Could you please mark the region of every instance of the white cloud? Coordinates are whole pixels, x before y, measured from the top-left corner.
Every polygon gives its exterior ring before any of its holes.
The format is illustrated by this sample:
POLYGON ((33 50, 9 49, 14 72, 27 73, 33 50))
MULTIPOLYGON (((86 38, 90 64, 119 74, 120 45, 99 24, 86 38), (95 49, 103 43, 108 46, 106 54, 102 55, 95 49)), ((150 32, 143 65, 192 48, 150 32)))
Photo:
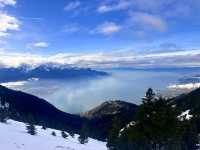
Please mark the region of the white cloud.
POLYGON ((167 29, 167 24, 161 17, 154 15, 146 13, 140 12, 134 12, 130 14, 131 18, 131 19, 133 22, 133 23, 137 24, 141 27, 145 29, 149 29, 150 28, 161 32, 165 32, 167 29))
POLYGON ((102 24, 96 27, 97 28, 93 31, 91 32, 93 33, 97 33, 107 35, 111 35, 112 34, 120 31, 122 27, 113 22, 106 22, 102 24))
POLYGON ((19 25, 20 23, 16 18, 5 13, 0 13, 0 37, 4 37, 10 34, 8 33, 11 31, 15 31, 19 30, 19 25))
POLYGON ((32 43, 27 45, 27 48, 47 48, 49 46, 48 43, 44 42, 39 42, 35 43, 32 43))
POLYGON ((137 11, 149 13, 159 14, 163 16, 170 17, 179 17, 177 18, 191 16, 191 14, 198 12, 200 4, 199 0, 104 0, 102 4, 97 8, 97 11, 100 13, 106 13, 116 11, 126 10, 129 11, 137 11))
POLYGON ((66 33, 74 33, 80 31, 80 27, 78 25, 74 24, 67 24, 69 25, 65 25, 63 31, 66 33))
POLYGON ((119 1, 115 4, 109 4, 111 5, 105 4, 104 4, 98 7, 97 11, 100 13, 104 13, 112 11, 124 10, 130 7, 131 6, 133 1, 129 0, 130 1, 125 0, 121 0, 119 1))
POLYGON ((42 47, 43 48, 48 47, 48 44, 45 42, 37 42, 39 43, 34 43, 33 46, 36 47, 42 47))
POLYGON ((192 67, 196 66, 200 67, 199 57, 200 55, 200 50, 184 50, 182 51, 169 52, 161 53, 162 52, 156 53, 148 53, 150 54, 144 53, 123 52, 101 53, 96 53, 78 54, 60 53, 60 54, 45 56, 47 55, 35 55, 27 53, 26 54, 18 53, 14 53, 0 52, 0 64, 5 66, 14 67, 20 66, 22 64, 27 64, 35 66, 46 63, 57 63, 57 64, 74 66, 83 67, 92 67, 96 68, 97 67, 102 68, 125 67, 192 67))
POLYGON ((81 4, 80 1, 73 1, 75 2, 71 2, 66 5, 64 9, 66 11, 71 11, 76 9, 80 7, 81 4))
POLYGON ((16 4, 16 0, 0 0, 0 7, 5 7, 3 6, 9 5, 14 6, 16 4))

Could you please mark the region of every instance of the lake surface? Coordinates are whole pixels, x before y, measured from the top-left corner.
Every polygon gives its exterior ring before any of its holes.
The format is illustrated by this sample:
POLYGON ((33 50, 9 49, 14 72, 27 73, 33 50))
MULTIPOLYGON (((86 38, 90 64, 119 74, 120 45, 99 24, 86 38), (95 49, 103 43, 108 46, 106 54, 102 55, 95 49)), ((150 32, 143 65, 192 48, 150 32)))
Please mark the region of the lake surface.
POLYGON ((150 87, 159 92, 165 91, 169 85, 172 85, 178 83, 178 79, 182 77, 191 73, 192 72, 178 72, 174 71, 170 72, 158 71, 109 71, 111 74, 111 76, 103 78, 96 79, 78 80, 37 80, 35 79, 27 81, 23 81, 7 83, 2 84, 8 87, 19 90, 36 95, 47 100, 58 108, 66 112, 73 113, 78 113, 86 111, 96 106, 105 101, 110 100, 122 100, 134 103, 139 104, 141 103, 141 99, 144 95, 148 87, 150 87))

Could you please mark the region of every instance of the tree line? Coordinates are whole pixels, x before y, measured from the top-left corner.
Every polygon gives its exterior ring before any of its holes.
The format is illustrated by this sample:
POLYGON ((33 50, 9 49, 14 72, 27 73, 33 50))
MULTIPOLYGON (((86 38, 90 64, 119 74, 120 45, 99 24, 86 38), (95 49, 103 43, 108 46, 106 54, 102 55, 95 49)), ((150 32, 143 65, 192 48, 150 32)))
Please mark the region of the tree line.
POLYGON ((195 150, 199 149, 199 140, 197 126, 197 120, 199 120, 198 116, 194 114, 189 114, 194 117, 188 118, 185 114, 185 116, 181 115, 181 110, 174 104, 172 100, 161 96, 157 97, 152 89, 148 89, 144 98, 143 99, 142 103, 139 107, 133 121, 128 124, 127 126, 123 127, 121 126, 121 122, 119 118, 114 118, 112 127, 109 134, 107 141, 107 146, 109 150, 195 150))
MULTIPOLYGON (((11 112, 10 108, 9 103, 5 102, 7 101, 5 100, 0 97, 0 123, 7 123, 7 120, 11 118, 11 112)), ((32 114, 28 114, 26 118, 24 118, 24 119, 26 123, 26 129, 28 134, 33 135, 37 135, 36 121, 33 115, 32 114)), ((78 138, 78 139, 81 144, 84 144, 88 142, 89 132, 88 126, 87 123, 83 123, 83 125, 81 129, 80 134, 78 138)), ((73 139, 74 137, 74 132, 72 131, 65 132, 63 129, 61 132, 61 136, 65 139, 70 135, 73 139)), ((45 123, 43 123, 42 128, 44 130, 48 129, 47 128, 45 125, 45 123)), ((52 136, 56 136, 56 132, 54 131, 52 131, 51 134, 52 136)))

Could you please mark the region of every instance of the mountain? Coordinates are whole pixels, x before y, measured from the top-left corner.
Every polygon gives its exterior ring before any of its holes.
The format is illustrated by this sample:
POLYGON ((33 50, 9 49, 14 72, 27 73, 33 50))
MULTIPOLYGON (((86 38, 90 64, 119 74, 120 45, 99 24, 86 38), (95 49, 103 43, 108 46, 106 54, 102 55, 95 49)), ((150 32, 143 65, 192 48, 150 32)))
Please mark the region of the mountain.
POLYGON ((10 113, 11 118, 17 121, 26 122, 31 118, 35 124, 40 125, 47 126, 45 127, 51 128, 68 131, 72 131, 79 134, 85 122, 89 122, 89 128, 92 129, 88 132, 89 136, 97 139, 104 140, 107 138, 109 129, 112 125, 112 122, 115 117, 118 117, 124 124, 124 125, 130 122, 136 111, 138 106, 127 102, 119 101, 113 101, 105 102, 93 109, 80 115, 76 115, 63 112, 59 110, 45 100, 29 94, 20 91, 12 90, 0 85, 0 101, 4 103, 5 102, 9 103, 10 107, 11 115, 10 113))
POLYGON ((43 64, 45 65, 41 65, 34 68, 29 67, 31 66, 23 65, 17 68, 0 68, 0 82, 7 82, 14 81, 27 80, 31 78, 48 79, 72 79, 89 78, 93 78, 97 77, 108 76, 109 74, 105 72, 101 71, 97 71, 89 68, 79 68, 66 66, 62 66, 51 64, 43 64))
POLYGON ((9 103, 11 112, 11 118, 18 121, 26 122, 30 117, 34 120, 35 124, 42 125, 46 126, 46 127, 58 129, 68 130, 76 132, 79 132, 81 128, 83 120, 80 116, 67 113, 61 111, 57 109, 57 108, 50 104, 46 101, 35 96, 19 91, 12 90, 2 86, 0 86, 0 101, 9 103))
POLYGON ((129 123, 133 119, 135 114, 138 107, 137 105, 131 103, 120 101, 107 101, 109 102, 105 102, 89 111, 81 114, 81 116, 88 119, 91 127, 92 129, 90 130, 94 132, 92 134, 91 132, 91 137, 94 137, 99 139, 104 140, 107 138, 109 131, 110 127, 111 128, 114 118, 118 118, 124 124, 121 126, 124 126, 129 123))
POLYGON ((19 149, 28 150, 107 150, 106 145, 106 143, 89 138, 88 143, 82 144, 79 143, 78 138, 79 135, 75 135, 73 138, 67 132, 68 136, 65 140, 61 135, 61 131, 49 128, 45 130, 43 130, 41 126, 36 126, 36 130, 37 134, 35 135, 29 135, 27 132, 25 126, 27 126, 23 123, 11 120, 10 121, 9 119, 7 124, 3 123, 0 123, 0 129, 1 137, 0 146, 2 150, 21 150, 19 149), (55 132, 56 136, 51 136, 52 132, 55 132))
POLYGON ((200 88, 197 89, 187 94, 183 94, 175 98, 174 99, 176 103, 177 106, 184 110, 200 110, 200 88))
POLYGON ((89 119, 101 118, 107 116, 112 116, 121 115, 127 113, 135 112, 135 110, 136 110, 138 106, 134 104, 122 101, 118 101, 120 100, 116 101, 109 101, 105 102, 94 108, 80 115, 83 116, 89 119))

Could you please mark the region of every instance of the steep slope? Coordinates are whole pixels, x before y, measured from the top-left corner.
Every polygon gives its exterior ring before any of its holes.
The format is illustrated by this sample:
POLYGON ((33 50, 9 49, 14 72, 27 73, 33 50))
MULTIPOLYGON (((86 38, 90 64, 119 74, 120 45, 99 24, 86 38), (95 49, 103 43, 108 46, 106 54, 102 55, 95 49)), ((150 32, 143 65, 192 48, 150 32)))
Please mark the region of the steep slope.
POLYGON ((111 128, 113 121, 114 118, 118 118, 123 123, 122 126, 126 125, 128 123, 134 119, 134 116, 136 111, 138 107, 137 105, 131 103, 120 101, 108 101, 110 102, 105 102, 93 109, 89 111, 82 114, 81 115, 81 116, 86 118, 89 119, 90 125, 92 129, 91 132, 92 130, 91 136, 99 139, 104 140, 107 138, 110 127, 111 128))
POLYGON ((27 122, 30 118, 35 124, 39 125, 43 125, 49 128, 51 128, 68 131, 72 131, 76 133, 80 133, 83 126, 87 123, 89 128, 92 129, 88 132, 89 136, 97 139, 104 140, 107 138, 109 130, 112 125, 113 119, 116 117, 122 121, 124 125, 130 122, 133 118, 138 106, 134 104, 129 103, 120 101, 114 101, 106 102, 87 112, 80 115, 75 115, 63 112, 59 110, 50 104, 46 101, 35 96, 19 91, 12 90, 2 86, 0 86, 0 101, 4 102, 8 102, 10 104, 11 118, 18 121, 27 122))
POLYGON ((107 116, 114 116, 118 114, 130 113, 135 112, 135 111, 137 107, 137 105, 130 103, 122 101, 107 101, 96 107, 91 110, 84 113, 81 115, 83 116, 90 119, 99 118, 101 118, 107 116))
POLYGON ((36 124, 44 125, 48 127, 59 129, 72 130, 76 132, 77 132, 81 129, 83 119, 79 116, 78 115, 74 115, 62 112, 46 101, 35 96, 19 91, 15 91, 2 86, 0 86, 0 100, 3 101, 7 102, 10 104, 10 108, 12 112, 11 114, 11 118, 20 121, 24 121, 24 122, 31 116, 36 124))
POLYGON ((18 122, 11 120, 9 120, 7 124, 0 123, 0 134, 1 132, 0 141, 0 146, 2 150, 106 150, 106 143, 102 142, 89 138, 89 142, 85 144, 80 144, 78 141, 78 135, 76 135, 73 139, 70 135, 65 139, 61 137, 61 131, 50 129, 49 128, 45 130, 41 129, 41 125, 36 127, 37 134, 33 136, 34 135, 29 135, 26 130, 25 125, 24 123, 18 122), (56 132, 56 136, 51 135, 52 131, 56 132))
POLYGON ((195 110, 199 109, 200 111, 200 88, 197 89, 187 94, 184 94, 179 96, 174 99, 178 107, 179 107, 184 110, 186 110, 190 109, 195 110))

